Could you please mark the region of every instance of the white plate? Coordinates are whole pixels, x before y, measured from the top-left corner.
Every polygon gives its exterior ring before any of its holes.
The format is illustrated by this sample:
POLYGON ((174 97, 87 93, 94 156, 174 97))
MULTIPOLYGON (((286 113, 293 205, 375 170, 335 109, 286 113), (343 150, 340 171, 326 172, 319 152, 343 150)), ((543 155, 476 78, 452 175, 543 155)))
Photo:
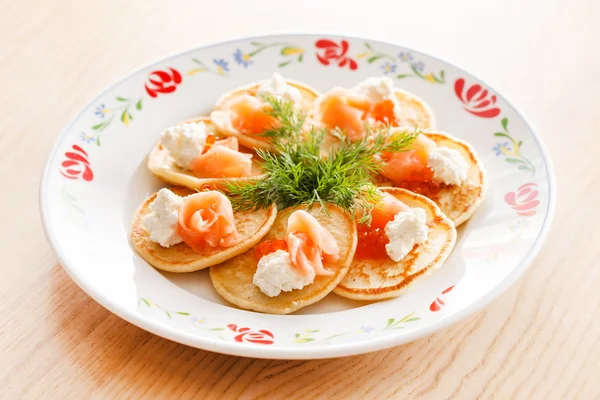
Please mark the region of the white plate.
POLYGON ((463 70, 435 57, 395 45, 361 38, 309 34, 247 38, 203 47, 170 57, 136 71, 101 93, 67 126, 50 155, 41 181, 41 213, 46 234, 63 267, 80 287, 107 309, 136 325, 161 336, 199 348, 236 355, 269 358, 302 359, 352 355, 387 348, 419 338, 454 323, 484 306, 508 287, 521 275, 541 247, 553 213, 555 184, 551 164, 541 140, 524 116, 493 88, 463 70), (269 77, 275 71, 324 91, 334 86, 352 86, 363 79, 384 74, 394 79, 396 86, 414 93, 431 105, 439 128, 473 144, 489 174, 489 189, 484 203, 470 221, 460 228, 456 247, 443 267, 400 298, 367 304, 331 295, 291 316, 268 315, 236 309, 219 297, 211 286, 208 271, 179 275, 159 272, 148 265, 132 250, 128 238, 130 220, 136 207, 149 195, 164 185, 146 170, 146 155, 163 129, 191 117, 208 114, 218 97, 235 87, 269 77))

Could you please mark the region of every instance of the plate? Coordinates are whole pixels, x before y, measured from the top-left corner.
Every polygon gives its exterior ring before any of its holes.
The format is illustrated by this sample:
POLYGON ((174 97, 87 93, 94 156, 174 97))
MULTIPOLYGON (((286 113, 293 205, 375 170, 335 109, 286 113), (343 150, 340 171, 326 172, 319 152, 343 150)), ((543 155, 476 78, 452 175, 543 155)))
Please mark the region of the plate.
POLYGON ((554 208, 555 186, 551 163, 540 137, 522 113, 495 89, 466 71, 430 55, 398 45, 355 37, 313 34, 296 34, 246 38, 207 46, 174 55, 132 73, 100 94, 69 123, 54 147, 45 166, 40 191, 41 214, 45 232, 63 267, 80 287, 107 309, 141 328, 180 343, 222 353, 263 358, 300 359, 345 356, 379 350, 405 343, 442 329, 483 307, 508 287, 522 274, 539 250, 549 226, 554 208), (128 238, 129 226, 135 209, 147 196, 163 186, 146 168, 146 156, 164 128, 198 115, 207 115, 221 95, 236 87, 269 77, 275 71, 324 91, 334 86, 350 87, 371 76, 390 76, 397 86, 421 97, 434 109, 437 127, 471 143, 479 154, 489 175, 489 189, 484 203, 469 222, 460 227, 456 247, 444 266, 399 299, 369 303, 347 300, 332 294, 322 301, 289 316, 269 315, 234 308, 215 293, 206 270, 182 275, 159 272, 143 261, 132 249, 128 238))

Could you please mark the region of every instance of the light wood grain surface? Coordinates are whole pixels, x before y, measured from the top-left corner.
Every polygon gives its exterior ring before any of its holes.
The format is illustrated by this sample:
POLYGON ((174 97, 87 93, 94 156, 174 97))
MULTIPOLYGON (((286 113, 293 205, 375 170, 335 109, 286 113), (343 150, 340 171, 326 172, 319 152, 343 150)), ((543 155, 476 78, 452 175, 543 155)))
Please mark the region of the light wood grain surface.
POLYGON ((594 0, 476 1, 262 1, 54 0, 0 1, 0 233, 0 398, 290 398, 448 398, 587 399, 600 398, 600 212, 600 115, 598 111, 600 87, 600 3, 594 0), (389 350, 349 358, 308 361, 274 361, 237 358, 194 349, 154 336, 116 317, 89 298, 63 271, 44 238, 38 214, 38 183, 44 161, 56 137, 71 117, 103 88, 130 71, 163 56, 209 42, 281 30, 336 30, 396 42, 437 54, 464 67, 499 88, 528 114, 545 139, 555 164, 558 183, 557 215, 544 248, 522 279, 487 308, 459 324, 421 340, 389 350))

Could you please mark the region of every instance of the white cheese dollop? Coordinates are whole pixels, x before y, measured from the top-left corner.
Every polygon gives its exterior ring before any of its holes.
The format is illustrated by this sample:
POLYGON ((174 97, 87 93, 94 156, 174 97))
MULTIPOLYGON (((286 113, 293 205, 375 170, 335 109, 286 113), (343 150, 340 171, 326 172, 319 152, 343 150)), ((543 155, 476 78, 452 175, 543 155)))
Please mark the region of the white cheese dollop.
POLYGON ((392 79, 385 77, 371 77, 361 82, 353 88, 353 91, 357 93, 365 96, 375 103, 379 103, 386 100, 392 101, 394 105, 394 115, 399 117, 401 113, 400 105, 395 93, 392 79))
POLYGON ((288 252, 284 250, 278 250, 261 258, 258 263, 258 267, 253 279, 253 284, 257 286, 264 294, 270 297, 274 297, 278 295, 283 291, 289 292, 295 289, 301 289, 305 286, 311 284, 314 280, 316 272, 312 269, 306 275, 299 271, 291 265, 290 257, 288 252))
POLYGON ((257 93, 259 96, 264 95, 269 95, 274 97, 279 100, 287 101, 293 103, 299 102, 302 98, 300 91, 297 88, 287 84, 283 77, 279 73, 274 73, 271 79, 262 83, 259 87, 257 93))
POLYGON ((190 169, 193 160, 202 154, 207 138, 206 126, 204 122, 198 123, 188 123, 168 128, 163 132, 161 140, 161 145, 167 149, 177 165, 182 168, 186 169, 190 169))
POLYGON ((385 232, 390 241, 386 246, 386 252, 391 259, 397 262, 403 259, 413 248, 415 244, 421 244, 426 241, 429 227, 426 224, 426 213, 424 209, 420 208, 411 208, 411 210, 399 212, 392 221, 388 222, 385 228, 385 232))
POLYGON ((183 198, 179 196, 167 189, 161 189, 158 193, 155 199, 150 205, 151 212, 143 218, 143 225, 150 235, 150 240, 161 245, 163 247, 168 247, 182 242, 182 238, 178 235, 178 222, 179 212, 183 203, 183 198))
POLYGON ((433 178, 443 183, 450 185, 458 185, 466 180, 468 171, 468 166, 467 162, 461 154, 456 150, 445 147, 439 147, 430 153, 428 158, 428 162, 434 173, 433 178))

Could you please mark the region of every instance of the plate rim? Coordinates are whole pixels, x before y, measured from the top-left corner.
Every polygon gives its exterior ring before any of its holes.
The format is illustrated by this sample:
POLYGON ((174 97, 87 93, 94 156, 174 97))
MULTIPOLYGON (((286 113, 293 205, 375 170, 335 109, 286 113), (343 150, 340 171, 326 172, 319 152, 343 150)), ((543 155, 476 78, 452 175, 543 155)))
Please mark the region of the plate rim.
POLYGON ((432 334, 461 321, 485 307, 504 292, 520 278, 541 250, 554 219, 556 199, 556 179, 553 163, 546 145, 531 120, 514 102, 476 75, 433 53, 419 50, 394 42, 340 32, 323 30, 298 32, 276 31, 261 35, 243 36, 221 41, 216 41, 173 53, 127 72, 107 86, 76 112, 57 137, 45 161, 40 179, 38 197, 40 215, 44 233, 61 266, 75 283, 89 296, 110 312, 140 328, 161 337, 196 348, 236 356, 272 359, 315 359, 356 355, 385 349, 407 343, 432 334), (48 184, 51 167, 60 145, 72 126, 93 103, 115 87, 141 71, 159 64, 167 60, 197 51, 230 44, 245 40, 253 40, 286 36, 320 36, 347 38, 400 47, 429 56, 467 73, 482 83, 510 105, 522 119, 529 130, 539 149, 545 166, 548 183, 548 203, 540 231, 528 252, 509 275, 504 278, 494 289, 482 295, 479 299, 460 310, 420 329, 397 335, 347 343, 331 344, 326 347, 287 347, 283 348, 271 347, 258 347, 243 343, 232 343, 195 335, 166 325, 113 303, 110 298, 95 290, 93 285, 87 285, 75 268, 70 266, 51 225, 47 201, 48 184))

